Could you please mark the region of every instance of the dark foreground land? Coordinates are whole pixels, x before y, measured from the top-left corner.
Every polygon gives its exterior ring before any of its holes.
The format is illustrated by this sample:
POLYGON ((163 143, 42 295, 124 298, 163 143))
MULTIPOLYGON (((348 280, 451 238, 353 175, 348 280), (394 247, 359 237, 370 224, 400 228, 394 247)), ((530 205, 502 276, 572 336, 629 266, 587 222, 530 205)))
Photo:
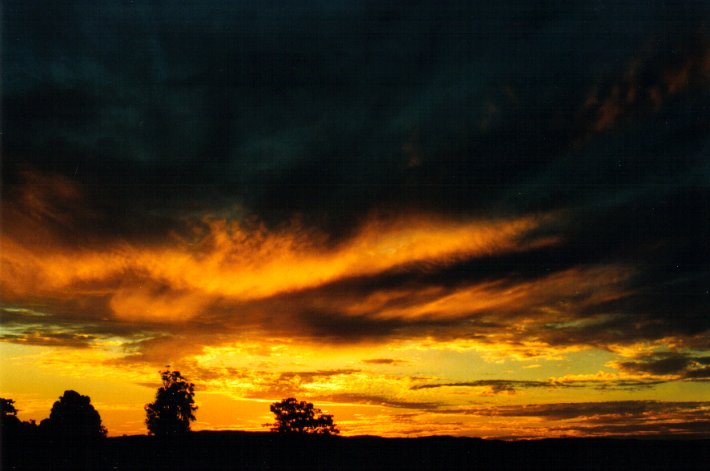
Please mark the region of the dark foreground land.
POLYGON ((196 432, 176 440, 160 440, 154 437, 136 436, 110 438, 97 443, 20 442, 2 443, 2 470, 25 469, 118 470, 403 470, 658 470, 710 470, 710 440, 663 440, 567 439, 509 442, 453 437, 436 437, 401 439, 387 439, 376 437, 287 436, 267 433, 227 432, 196 432))

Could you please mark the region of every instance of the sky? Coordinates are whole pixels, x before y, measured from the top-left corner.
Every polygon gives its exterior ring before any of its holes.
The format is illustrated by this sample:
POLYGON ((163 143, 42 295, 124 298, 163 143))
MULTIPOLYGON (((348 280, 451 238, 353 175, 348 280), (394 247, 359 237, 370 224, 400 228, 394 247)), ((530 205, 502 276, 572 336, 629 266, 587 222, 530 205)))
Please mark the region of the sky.
POLYGON ((152 400, 166 364, 196 384, 196 430, 266 430, 270 403, 290 396, 309 401, 332 415, 344 435, 417 436, 439 434, 500 438, 631 435, 689 437, 710 436, 710 6, 700 1, 233 1, 5 0, 2 15, 2 184, 0 206, 0 396, 15 399, 21 420, 46 418, 53 402, 68 388, 90 396, 111 435, 146 433, 144 405, 152 400))

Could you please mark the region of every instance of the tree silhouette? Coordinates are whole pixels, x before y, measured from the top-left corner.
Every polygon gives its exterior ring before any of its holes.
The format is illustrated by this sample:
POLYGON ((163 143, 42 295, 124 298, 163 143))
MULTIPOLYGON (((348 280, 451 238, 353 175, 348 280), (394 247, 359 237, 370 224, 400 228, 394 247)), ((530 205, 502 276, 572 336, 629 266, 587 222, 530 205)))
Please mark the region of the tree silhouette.
POLYGON ((320 409, 314 407, 313 403, 308 403, 304 401, 298 401, 294 398, 287 398, 279 402, 273 403, 270 407, 271 412, 275 415, 275 423, 269 424, 272 432, 287 433, 306 433, 327 435, 340 433, 333 421, 333 416, 329 414, 322 414, 320 409))
POLYGON ((17 410, 14 405, 15 401, 12 399, 0 398, 0 435, 5 434, 14 434, 20 425, 20 421, 17 417, 17 410))
POLYGON ((90 402, 89 396, 84 396, 73 390, 68 390, 53 404, 49 418, 42 421, 40 425, 43 429, 56 438, 67 440, 91 440, 106 437, 107 429, 102 425, 100 415, 90 402))
POLYGON ((38 426, 34 420, 25 421, 21 421, 17 416, 18 411, 14 405, 15 401, 11 399, 0 398, 0 438, 4 442, 18 439, 23 440, 30 440, 36 438, 38 434, 38 426))
POLYGON ((177 371, 168 370, 161 372, 161 378, 164 385, 157 390, 155 401, 145 406, 147 416, 146 423, 150 434, 161 436, 176 435, 189 432, 190 428, 190 422, 195 420, 194 411, 198 409, 194 404, 194 384, 190 383, 177 371))
POLYGON ((15 401, 12 399, 0 398, 0 413, 3 418, 7 416, 17 416, 17 410, 14 405, 15 401))

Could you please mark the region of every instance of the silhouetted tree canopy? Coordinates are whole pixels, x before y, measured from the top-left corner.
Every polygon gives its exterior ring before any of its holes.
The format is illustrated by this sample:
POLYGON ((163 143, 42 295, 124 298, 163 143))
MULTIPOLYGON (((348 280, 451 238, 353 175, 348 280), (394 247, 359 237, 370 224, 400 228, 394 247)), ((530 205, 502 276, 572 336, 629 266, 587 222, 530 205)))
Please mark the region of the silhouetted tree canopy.
POLYGON ((17 439, 23 440, 27 439, 30 440, 37 437, 38 433, 38 427, 34 420, 25 421, 21 421, 17 416, 18 411, 15 406, 15 401, 11 399, 0 398, 0 437, 3 442, 9 441, 17 439))
POLYGON ((182 434, 190 431, 190 422, 195 420, 194 411, 198 409, 194 404, 194 384, 190 383, 179 371, 172 371, 168 370, 161 372, 163 386, 157 390, 155 401, 145 406, 147 416, 146 423, 150 434, 162 436, 182 434))
POLYGON ((42 421, 40 425, 42 429, 57 438, 69 440, 88 440, 106 437, 107 429, 102 425, 100 415, 90 402, 90 397, 82 395, 75 391, 68 390, 53 404, 49 418, 42 421))
POLYGON ((275 415, 275 421, 271 426, 271 432, 290 433, 303 433, 322 434, 327 435, 340 433, 333 421, 333 416, 329 414, 322 414, 321 410, 314 407, 313 403, 308 403, 304 401, 298 401, 294 398, 287 398, 279 402, 273 403, 270 407, 271 412, 275 415))
POLYGON ((13 434, 18 427, 21 421, 16 417, 17 413, 17 410, 14 405, 15 401, 12 399, 0 398, 0 434, 13 434))
POLYGON ((0 413, 3 418, 7 416, 17 416, 17 410, 14 405, 15 401, 12 399, 0 398, 0 413))

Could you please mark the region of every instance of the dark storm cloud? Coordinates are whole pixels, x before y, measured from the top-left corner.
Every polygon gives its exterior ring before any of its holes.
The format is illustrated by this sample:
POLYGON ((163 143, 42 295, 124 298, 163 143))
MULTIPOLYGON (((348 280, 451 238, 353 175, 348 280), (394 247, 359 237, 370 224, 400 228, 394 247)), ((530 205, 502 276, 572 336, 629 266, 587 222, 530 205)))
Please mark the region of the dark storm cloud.
MULTIPOLYGON (((595 301, 590 293, 569 294, 554 301, 588 323, 543 322, 526 332, 554 345, 606 345, 679 336, 698 349, 708 349, 710 262, 709 114, 710 42, 707 32, 708 6, 700 2, 529 2, 484 2, 465 6, 455 2, 329 2, 319 6, 278 2, 130 2, 6 1, 3 30, 3 205, 4 233, 30 243, 40 230, 77 247, 118 239, 156 244, 199 232, 200 216, 255 219, 276 226, 296 216, 343 241, 374 209, 389 215, 408 210, 483 217, 553 211, 561 215, 525 236, 532 240, 552 235, 559 243, 521 252, 476 257, 442 266, 419 263, 247 304, 215 299, 199 320, 169 329, 232 332, 256 326, 338 342, 388 338, 408 334, 479 339, 530 311, 553 303, 550 297, 525 303, 517 310, 478 312, 453 319, 377 317, 377 312, 345 313, 334 302, 396 288, 417 291, 436 286, 443 295, 482 281, 513 287, 569 270, 616 264, 633 268, 622 295, 595 301), (237 320, 229 314, 237 307, 244 314, 237 320), (79 195, 64 190, 75 184, 79 195)), ((626 367, 644 371, 680 365, 679 360, 661 359, 626 367)), ((96 317, 111 314, 104 293, 89 306, 96 317)), ((59 308, 81 314, 60 319, 85 321, 86 305, 59 308)), ((403 308, 411 301, 396 298, 384 307, 403 308)), ((127 278, 103 280, 108 291, 127 278)), ((121 323, 107 323, 104 331, 128 329, 121 323)), ((174 294, 158 279, 153 290, 174 294)), ((705 377, 703 367, 685 373, 705 377)))
MULTIPOLYGON (((684 56, 697 53, 688 46, 700 34, 704 10, 697 4, 666 9, 662 2, 566 4, 550 2, 459 5, 454 2, 381 5, 377 2, 334 3, 319 6, 265 2, 230 5, 200 2, 173 4, 133 3, 125 5, 30 1, 10 2, 6 10, 5 91, 7 177, 19 162, 29 162, 89 184, 108 210, 122 218, 137 218, 141 214, 118 214, 129 196, 152 209, 166 210, 170 200, 201 200, 199 205, 224 205, 229 195, 268 220, 302 212, 334 230, 360 212, 386 204, 464 211, 493 205, 564 156, 587 122, 572 120, 595 86, 600 105, 588 112, 593 123, 611 92, 608 77, 622 76, 631 61, 651 57, 630 86, 653 88, 661 71, 665 55, 684 56)), ((598 175, 607 171, 604 163, 585 163, 556 177, 571 177, 587 165, 598 175)))

